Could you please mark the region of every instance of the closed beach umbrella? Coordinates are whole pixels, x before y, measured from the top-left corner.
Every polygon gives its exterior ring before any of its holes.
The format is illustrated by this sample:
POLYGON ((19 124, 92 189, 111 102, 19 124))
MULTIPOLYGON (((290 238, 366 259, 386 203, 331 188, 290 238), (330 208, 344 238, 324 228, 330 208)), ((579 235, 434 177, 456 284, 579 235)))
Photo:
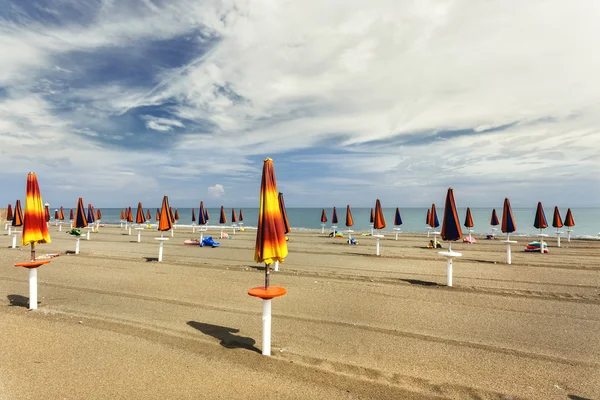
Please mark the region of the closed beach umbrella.
POLYGON ((444 214, 441 233, 442 240, 447 241, 454 241, 458 240, 462 238, 462 233, 459 220, 457 213, 455 202, 453 189, 449 188, 447 193, 444 210, 444 214))
POLYGON ((248 291, 249 294, 263 299, 263 310, 262 355, 271 355, 271 304, 272 298, 285 294, 286 290, 281 287, 270 287, 270 264, 283 262, 288 253, 287 244, 285 238, 285 228, 282 213, 279 206, 278 195, 275 173, 272 160, 268 157, 264 162, 261 182, 259 215, 254 258, 257 263, 265 263, 265 286, 253 288, 248 291))
POLYGON ((157 208, 156 211, 155 220, 158 221, 160 220, 160 209, 157 208))
POLYGON ((37 244, 51 243, 51 239, 48 230, 42 200, 36 175, 31 171, 27 178, 25 209, 25 213, 23 221, 23 230, 21 240, 23 246, 30 244, 31 248, 31 263, 27 263, 29 271, 29 309, 37 309, 38 298, 37 283, 37 267, 50 261, 36 261, 35 250, 37 244))
POLYGON ((35 244, 51 243, 51 240, 46 222, 45 217, 42 199, 37 179, 36 174, 32 172, 28 174, 26 190, 25 213, 23 223, 23 230, 21 240, 23 246, 31 244, 31 261, 35 261, 35 244))
POLYGON ((96 212, 96 218, 97 220, 101 220, 102 218, 102 213, 100 209, 97 209, 96 212))
POLYGON ((375 215, 374 210, 372 207, 370 210, 370 223, 372 224, 374 223, 375 215))
POLYGON ((439 226, 439 222, 436 209, 436 205, 434 204, 432 204, 430 215, 429 225, 433 228, 437 228, 439 226))
POLYGON ((426 223, 429 227, 430 226, 431 214, 430 210, 428 209, 427 208, 426 219, 426 223))
POLYGON ((74 213, 73 209, 70 209, 69 214, 69 220, 72 220, 70 221, 74 220, 74 213))
POLYGON ((280 210, 275 172, 272 159, 268 158, 264 161, 262 176, 260 194, 260 203, 258 224, 256 240, 254 260, 258 263, 265 263, 266 267, 265 287, 268 289, 269 283, 269 266, 276 262, 283 262, 288 253, 287 244, 285 238, 285 228, 282 214, 280 210))
POLYGON ((203 202, 201 200, 200 205, 198 219, 198 224, 201 225, 206 225, 207 221, 206 216, 206 211, 205 211, 203 202))
POLYGON ((466 214, 464 222, 464 226, 468 228, 472 228, 474 225, 472 216, 470 208, 468 207, 466 211, 466 214))
POLYGON ((136 223, 138 224, 142 224, 146 221, 145 216, 143 210, 142 204, 143 203, 139 202, 138 205, 136 217, 136 223))
POLYGON ((239 221, 241 222, 245 221, 244 220, 242 209, 240 209, 239 212, 239 221))
POLYGON ((210 218, 209 214, 208 209, 205 209, 205 219, 207 222, 210 218))
POLYGON ((221 224, 225 224, 227 222, 225 213, 224 208, 222 205, 220 211, 220 216, 219 223, 221 224))
MULTIPOLYGON (((175 222, 175 219, 172 207, 169 207, 168 212, 168 216, 172 224, 175 222)), ((162 217, 162 214, 161 215, 162 217)))
POLYGON ((232 208, 231 211, 231 222, 233 223, 237 223, 237 216, 234 208, 232 208))
POLYGON ((374 213, 375 213, 373 222, 374 224, 374 229, 381 230, 379 229, 384 229, 386 226, 385 218, 384 217, 379 199, 377 199, 375 208, 374 213))
POLYGON ((62 206, 60 207, 59 216, 59 220, 64 221, 65 218, 64 214, 64 210, 62 206))
POLYGON ((195 208, 192 208, 192 223, 196 222, 196 217, 195 208))
MULTIPOLYGON (((455 203, 454 192, 452 188, 448 188, 444 209, 444 213, 441 232, 442 240, 449 241, 449 242, 456 241, 462 238, 462 233, 455 203)), ((452 287, 452 258, 463 255, 460 253, 453 252, 451 248, 451 243, 449 243, 448 251, 438 253, 441 255, 447 257, 448 286, 452 287)))
POLYGON ((124 210, 122 209, 120 212, 120 218, 121 220, 125 220, 126 219, 124 210))
POLYGON ((515 241, 510 241, 510 233, 516 232, 516 226, 513 215, 512 210, 509 199, 505 198, 504 202, 501 228, 502 232, 507 234, 507 238, 505 242, 507 245, 507 264, 511 264, 511 243, 518 243, 515 241))
POLYGON ((396 208, 395 216, 394 220, 394 224, 395 226, 399 226, 403 224, 403 223, 400 212, 399 208, 396 208))
POLYGON ((541 230, 546 228, 548 227, 547 222, 543 208, 542 203, 538 201, 534 222, 534 227, 541 230))
POLYGON ((175 210, 174 219, 176 221, 178 221, 180 218, 178 211, 178 209, 175 210))
POLYGON ((150 209, 147 209, 146 215, 146 219, 147 221, 151 220, 151 214, 150 209))
POLYGON ((23 216, 22 212, 21 203, 19 199, 16 200, 16 201, 13 218, 12 221, 12 226, 17 227, 19 227, 23 225, 23 216))
POLYGON ((321 223, 323 223, 323 224, 327 222, 327 219, 325 209, 322 209, 321 219, 321 223))
POLYGON ((574 217, 573 219, 572 213, 570 208, 568 208, 565 218, 564 223, 565 226, 567 226, 568 241, 570 242, 570 234, 572 230, 571 227, 575 226, 574 217))
POLYGON ((499 221, 497 216, 496 211, 497 210, 493 209, 490 221, 490 225, 495 226, 499 225, 499 221))
POLYGON ((47 205, 45 205, 44 208, 45 221, 48 222, 50 221, 50 217, 49 206, 47 205))
POLYGON ((162 206, 160 212, 159 222, 158 226, 158 230, 162 232, 171 230, 173 226, 172 224, 172 220, 169 214, 169 209, 170 211, 168 196, 165 195, 163 199, 162 206))
POLYGON ((58 209, 56 209, 54 215, 54 219, 57 220, 59 219, 59 213, 58 209))
POLYGON ((95 216, 93 210, 93 208, 91 204, 88 204, 87 217, 87 222, 88 224, 92 224, 95 220, 95 216))
POLYGON ((80 197, 78 200, 77 204, 76 213, 76 217, 74 223, 74 227, 80 229, 87 227, 87 220, 83 203, 83 199, 80 197))
POLYGON ((346 220, 345 224, 347 227, 351 227, 354 225, 352 216, 351 211, 350 205, 347 205, 346 214, 346 220))
POLYGON ((338 219, 337 214, 336 207, 333 207, 332 218, 332 223, 333 225, 337 225, 338 223, 338 219))
POLYGON ((132 223, 133 221, 132 208, 128 206, 126 216, 128 222, 132 223))
POLYGON ((555 205, 554 211, 552 225, 553 227, 558 229, 563 227, 563 222, 560 213, 559 208, 556 206, 555 205))
POLYGON ((283 194, 280 192, 278 195, 278 201, 280 210, 282 215, 282 219, 284 224, 285 232, 286 234, 290 232, 291 230, 288 219, 283 194))
POLYGON ((11 204, 8 204, 7 209, 7 215, 6 217, 7 221, 12 221, 13 217, 13 209, 11 204))

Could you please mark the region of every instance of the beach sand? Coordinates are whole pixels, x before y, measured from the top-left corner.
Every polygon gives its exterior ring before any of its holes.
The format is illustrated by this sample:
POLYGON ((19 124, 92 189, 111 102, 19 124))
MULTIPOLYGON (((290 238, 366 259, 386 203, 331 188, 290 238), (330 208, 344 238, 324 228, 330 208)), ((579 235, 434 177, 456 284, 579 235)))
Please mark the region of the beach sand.
MULTIPOLYGON (((555 238, 549 238, 550 254, 522 252, 529 239, 521 237, 513 248, 513 265, 507 265, 503 239, 481 240, 476 244, 456 243, 451 248, 464 254, 454 261, 454 288, 446 287, 446 260, 427 247, 427 235, 387 234, 381 242, 382 257, 376 257, 374 238, 359 236, 355 247, 317 232, 290 232, 289 257, 271 277, 271 284, 287 288, 287 295, 273 300, 272 358, 260 355, 262 300, 248 296, 247 289, 264 284, 264 270, 253 261, 255 231, 237 232, 234 239, 221 239, 219 249, 183 245, 183 240, 195 237, 190 228, 178 227, 164 248, 164 262, 158 263, 157 231, 142 230, 142 244, 117 226, 100 228, 90 241, 81 240, 81 254, 73 255, 75 239, 51 225, 52 243, 38 246, 37 254, 60 253, 50 264, 39 268, 39 310, 29 312, 27 271, 12 264, 29 260, 29 248, 8 249, 12 238, 0 235, 0 321, 0 399, 250 399, 435 399, 439 398, 514 399, 600 399, 600 240, 562 240, 562 248, 555 248, 555 238)), ((219 229, 210 229, 208 235, 218 236, 219 229)))

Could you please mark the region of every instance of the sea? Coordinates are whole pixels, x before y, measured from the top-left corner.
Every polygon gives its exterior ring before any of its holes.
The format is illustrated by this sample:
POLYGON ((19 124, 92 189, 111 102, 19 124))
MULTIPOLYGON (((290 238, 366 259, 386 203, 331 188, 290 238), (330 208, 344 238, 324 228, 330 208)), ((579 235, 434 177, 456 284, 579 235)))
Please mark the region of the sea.
MULTIPOLYGON (((384 208, 383 212, 387 226, 383 231, 394 232, 394 228, 398 228, 407 233, 423 233, 427 232, 425 220, 428 208, 400 208, 402 226, 394 227, 395 208, 384 208)), ((573 216, 576 225, 572 229, 571 238, 600 239, 600 208, 571 208, 573 216)), ((287 215, 292 230, 321 230, 321 208, 286 208, 287 215)), ((536 208, 513 208, 513 215, 516 223, 517 231, 510 236, 530 236, 540 233, 533 225, 536 208)), ((492 232, 491 220, 492 208, 471 208, 474 225, 473 234, 488 234, 492 232)), ((356 232, 370 232, 370 208, 355 208, 351 210, 354 223, 352 229, 356 232)), ((258 208, 243 208, 243 227, 250 229, 256 228, 258 219, 258 208)), ((111 224, 119 224, 121 209, 113 208, 102 208, 102 223, 111 224)), ((178 225, 192 225, 192 208, 178 208, 180 218, 177 222, 178 225)), ((219 226, 220 208, 207 208, 209 215, 208 226, 219 226)), ((346 212, 346 207, 337 208, 338 221, 337 229, 342 231, 349 229, 345 226, 346 212)), ((553 208, 544 209, 549 227, 542 232, 551 235, 555 234, 556 230, 552 225, 553 208)), ((328 221, 324 226, 331 231, 332 208, 325 208, 328 221)), ((461 224, 464 224, 466 208, 457 208, 461 224)), ((224 226, 231 226, 231 207, 226 212, 227 222, 224 226)), ((156 206, 149 209, 152 216, 151 224, 155 224, 156 206)), ((440 231, 443 217, 443 207, 437 210, 440 226, 440 231)), ((501 223, 502 215, 502 208, 496 210, 498 218, 501 223)), ((568 209, 560 209, 563 220, 568 209)), ((495 235, 501 235, 499 225, 495 235)), ((566 227, 559 229, 566 234, 566 227)), ((136 208, 132 207, 135 219, 136 208)), ((195 211, 197 217, 199 211, 197 207, 195 211)), ((236 215, 239 215, 239 209, 236 209, 236 215)), ((463 225, 463 234, 467 233, 463 225)), ((68 208, 65 213, 68 218, 68 208)))

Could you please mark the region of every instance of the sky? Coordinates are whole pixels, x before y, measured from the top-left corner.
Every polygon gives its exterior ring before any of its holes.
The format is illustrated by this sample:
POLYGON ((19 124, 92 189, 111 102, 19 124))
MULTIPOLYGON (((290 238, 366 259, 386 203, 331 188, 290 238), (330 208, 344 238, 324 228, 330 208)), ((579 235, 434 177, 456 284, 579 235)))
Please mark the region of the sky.
POLYGON ((202 200, 209 206, 257 207, 263 159, 273 158, 279 190, 285 193, 286 207, 325 207, 349 203, 356 207, 371 207, 379 197, 384 207, 417 207, 443 202, 448 187, 454 187, 458 207, 500 206, 507 196, 514 207, 534 207, 538 201, 569 207, 599 207, 600 203, 600 59, 596 38, 600 37, 600 2, 584 0, 473 1, 449 0, 302 0, 136 0, 0 0, 0 206, 24 197, 27 172, 37 173, 44 202, 73 206, 79 196, 98 207, 123 207, 142 203, 157 207, 166 193, 172 206, 192 207, 202 200))

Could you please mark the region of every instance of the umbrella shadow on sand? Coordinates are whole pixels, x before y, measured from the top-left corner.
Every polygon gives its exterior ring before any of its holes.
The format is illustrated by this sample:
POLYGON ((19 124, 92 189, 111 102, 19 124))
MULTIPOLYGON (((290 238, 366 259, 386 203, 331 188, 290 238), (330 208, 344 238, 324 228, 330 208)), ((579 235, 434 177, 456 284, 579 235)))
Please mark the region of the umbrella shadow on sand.
POLYGON ((253 351, 261 354, 261 350, 260 350, 254 346, 255 340, 249 337, 238 336, 233 334, 239 332, 239 329, 203 323, 195 321, 188 321, 187 324, 193 328, 196 329, 205 334, 220 340, 220 345, 226 348, 241 348, 253 351))
POLYGON ((415 279, 398 279, 401 281, 406 282, 412 285, 427 286, 442 286, 435 282, 427 281, 426 281, 415 279))
POLYGON ((29 304, 29 298, 24 296, 13 294, 9 295, 7 295, 7 299, 8 299, 10 303, 9 306, 14 307, 21 307, 28 308, 29 304))

